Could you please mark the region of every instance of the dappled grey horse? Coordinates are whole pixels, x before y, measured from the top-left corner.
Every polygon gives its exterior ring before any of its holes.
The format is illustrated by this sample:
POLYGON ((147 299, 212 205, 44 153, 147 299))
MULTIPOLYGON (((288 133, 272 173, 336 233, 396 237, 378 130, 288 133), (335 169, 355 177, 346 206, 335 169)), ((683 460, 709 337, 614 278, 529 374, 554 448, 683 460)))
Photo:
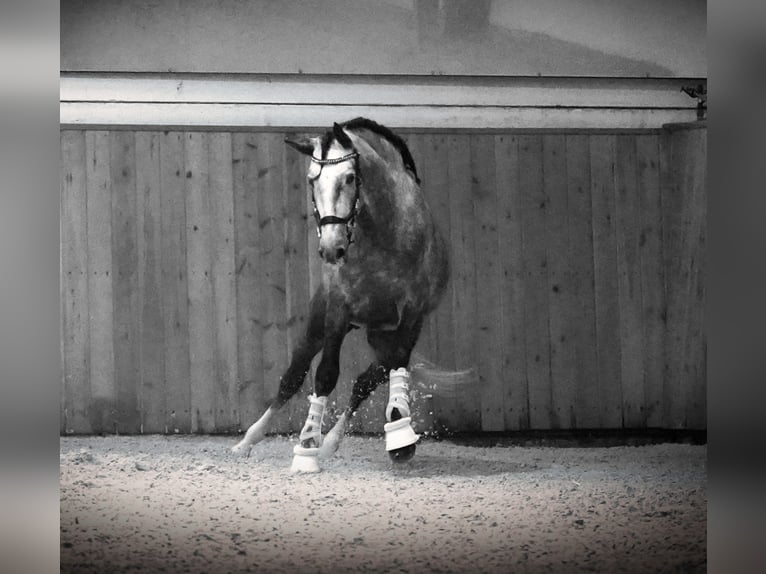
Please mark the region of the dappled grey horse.
POLYGON ((322 263, 322 281, 312 297, 307 327, 280 382, 278 393, 264 414, 247 431, 243 439, 232 450, 247 456, 252 446, 266 436, 271 418, 301 387, 315 355, 322 351, 310 400, 309 413, 294 451, 292 471, 318 472, 317 456, 328 457, 337 450, 350 418, 375 388, 388 379, 389 391, 385 425, 386 449, 395 462, 412 458, 418 436, 411 427, 408 364, 426 315, 438 305, 450 275, 447 248, 424 198, 414 161, 404 141, 385 127, 362 117, 338 125, 323 135, 286 143, 310 158, 307 180, 312 197, 322 263), (345 335, 355 327, 364 327, 376 360, 355 380, 349 404, 329 433, 322 437, 322 422, 328 395, 334 390, 339 374, 339 354, 345 335))

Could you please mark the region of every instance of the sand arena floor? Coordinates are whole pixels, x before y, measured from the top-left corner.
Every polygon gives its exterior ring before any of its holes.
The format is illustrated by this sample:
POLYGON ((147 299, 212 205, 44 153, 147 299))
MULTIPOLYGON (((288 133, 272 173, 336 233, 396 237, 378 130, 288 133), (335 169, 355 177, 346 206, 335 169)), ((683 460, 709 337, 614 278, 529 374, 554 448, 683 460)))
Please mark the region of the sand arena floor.
POLYGON ((291 475, 289 470, 295 438, 274 435, 256 446, 248 459, 235 458, 227 450, 237 442, 235 437, 174 436, 112 437, 62 437, 60 441, 61 572, 266 572, 270 573, 427 572, 706 572, 707 446, 683 444, 579 448, 460 445, 449 441, 421 441, 413 461, 393 467, 384 450, 383 437, 348 436, 333 460, 323 461, 323 471, 315 475, 291 475))

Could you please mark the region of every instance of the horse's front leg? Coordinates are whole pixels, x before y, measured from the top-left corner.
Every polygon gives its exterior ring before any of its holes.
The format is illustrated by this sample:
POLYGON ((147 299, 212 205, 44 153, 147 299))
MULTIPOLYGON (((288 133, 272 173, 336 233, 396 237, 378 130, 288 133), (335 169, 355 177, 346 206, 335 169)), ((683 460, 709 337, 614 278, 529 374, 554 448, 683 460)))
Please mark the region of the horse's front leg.
POLYGON ((276 412, 300 389, 309 370, 312 360, 322 347, 324 336, 324 328, 327 299, 324 293, 320 288, 313 296, 310 307, 310 315, 307 330, 295 351, 288 368, 281 378, 278 393, 276 397, 262 416, 248 428, 242 440, 231 449, 233 453, 243 456, 249 456, 253 445, 261 441, 265 436, 270 427, 270 422, 276 412))
POLYGON ((314 393, 309 397, 310 401, 309 413, 299 436, 299 444, 294 447, 294 455, 291 471, 296 472, 319 472, 318 457, 322 443, 322 424, 327 398, 336 386, 339 374, 340 352, 343 340, 349 329, 348 314, 345 306, 341 304, 333 305, 331 300, 328 304, 325 325, 325 335, 322 351, 322 358, 317 368, 314 393))

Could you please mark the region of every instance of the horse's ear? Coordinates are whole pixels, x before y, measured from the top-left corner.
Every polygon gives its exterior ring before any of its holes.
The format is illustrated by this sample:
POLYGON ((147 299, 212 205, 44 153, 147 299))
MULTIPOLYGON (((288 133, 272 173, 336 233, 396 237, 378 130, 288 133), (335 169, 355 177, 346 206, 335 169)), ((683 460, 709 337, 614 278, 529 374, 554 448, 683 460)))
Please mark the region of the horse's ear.
POLYGON ((333 134, 336 140, 339 144, 345 148, 352 148, 353 144, 349 136, 345 133, 343 129, 338 123, 333 123, 333 134))
POLYGON ((303 154, 308 155, 312 155, 315 147, 315 142, 314 138, 303 138, 296 140, 292 140, 287 138, 283 141, 288 145, 303 154))

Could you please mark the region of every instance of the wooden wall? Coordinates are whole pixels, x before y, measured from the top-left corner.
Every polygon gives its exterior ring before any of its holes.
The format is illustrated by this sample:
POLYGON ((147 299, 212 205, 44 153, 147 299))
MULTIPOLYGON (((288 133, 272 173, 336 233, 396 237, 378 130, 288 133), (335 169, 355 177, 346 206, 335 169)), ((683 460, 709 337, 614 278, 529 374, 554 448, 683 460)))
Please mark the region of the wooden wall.
MULTIPOLYGON (((706 129, 684 129, 624 132, 406 132, 431 206, 452 247, 453 275, 445 300, 425 327, 417 355, 450 369, 475 368, 480 376, 476 386, 424 402, 438 428, 456 431, 599 428, 706 428, 706 367, 704 326, 706 203, 706 129)), ((61 400, 62 433, 233 432, 254 422, 275 390, 306 319, 309 294, 317 283, 319 263, 304 181, 305 159, 284 146, 285 132, 61 131, 61 285, 63 374, 61 400)), ((354 332, 344 347, 336 410, 345 406, 353 377, 372 359, 361 332, 354 332)), ((275 431, 299 430, 306 416, 309 382, 276 421, 275 431)), ((374 396, 354 423, 354 430, 381 432, 386 390, 374 396)))

